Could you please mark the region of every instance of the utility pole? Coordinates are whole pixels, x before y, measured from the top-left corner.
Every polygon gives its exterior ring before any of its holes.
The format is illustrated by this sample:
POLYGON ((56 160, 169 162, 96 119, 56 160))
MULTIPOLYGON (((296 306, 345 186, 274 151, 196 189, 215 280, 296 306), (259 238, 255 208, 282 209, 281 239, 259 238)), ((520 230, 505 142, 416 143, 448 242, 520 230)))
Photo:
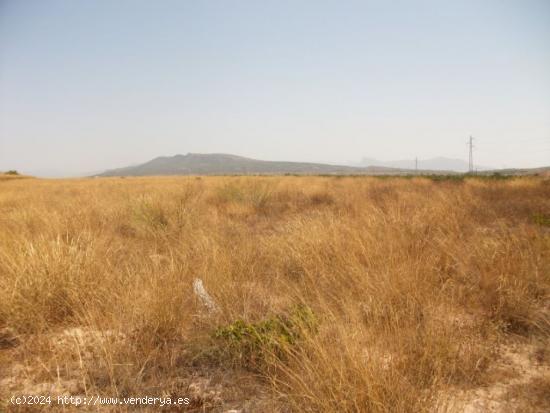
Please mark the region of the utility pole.
POLYGON ((417 174, 418 170, 418 159, 416 156, 415 161, 415 171, 417 174))
POLYGON ((474 172, 473 153, 473 138, 471 135, 468 142, 469 148, 469 173, 473 173, 474 172))

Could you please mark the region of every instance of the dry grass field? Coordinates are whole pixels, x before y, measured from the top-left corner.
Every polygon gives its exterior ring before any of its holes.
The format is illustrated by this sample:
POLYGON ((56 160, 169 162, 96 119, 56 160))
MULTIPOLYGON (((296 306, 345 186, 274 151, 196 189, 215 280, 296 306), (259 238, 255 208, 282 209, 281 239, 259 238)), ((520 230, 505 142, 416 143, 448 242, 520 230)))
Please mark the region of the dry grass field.
MULTIPOLYGON (((15 394, 189 397, 190 403, 183 411, 196 412, 475 412, 494 411, 541 412, 550 410, 550 179, 542 178, 430 180, 426 178, 288 177, 201 177, 116 178, 69 180, 9 179, 0 180, 0 411, 38 411, 40 407, 11 405, 8 398, 15 394), (214 302, 211 307, 194 292, 195 279, 200 279, 214 302)), ((169 407, 136 406, 65 407, 53 405, 47 411, 182 411, 169 407)))

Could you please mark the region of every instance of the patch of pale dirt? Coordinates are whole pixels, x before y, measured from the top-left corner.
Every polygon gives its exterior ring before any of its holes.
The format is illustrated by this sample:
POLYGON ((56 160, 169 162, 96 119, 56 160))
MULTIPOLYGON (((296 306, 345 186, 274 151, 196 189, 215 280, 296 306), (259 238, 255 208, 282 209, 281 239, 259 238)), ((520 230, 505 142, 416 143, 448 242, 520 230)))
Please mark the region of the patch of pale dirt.
MULTIPOLYGON (((516 344, 507 344, 501 348, 499 362, 491 368, 495 378, 494 383, 484 387, 466 390, 451 390, 442 396, 434 411, 440 413, 446 412, 451 413, 459 412, 468 413, 505 413, 519 411, 520 401, 525 405, 526 400, 519 400, 513 389, 527 386, 539 379, 550 380, 550 364, 537 356, 540 348, 532 344, 516 344)), ((543 410, 538 410, 535 406, 530 411, 543 413, 543 410)))
MULTIPOLYGON (((61 371, 53 371, 38 357, 28 358, 25 346, 20 344, 26 340, 16 340, 6 334, 2 338, 8 344, 0 349, 0 399, 6 400, 10 397, 16 395, 72 396, 80 396, 91 395, 82 379, 81 372, 83 362, 92 363, 99 348, 116 342, 120 343, 130 339, 123 334, 111 331, 102 331, 80 328, 72 328, 55 333, 33 338, 34 346, 44 347, 52 354, 76 354, 77 357, 64 357, 64 361, 70 364, 61 371)), ((155 383, 155 389, 165 388, 160 396, 189 397, 191 401, 185 412, 237 413, 282 412, 276 401, 259 386, 256 378, 245 372, 195 367, 190 369, 184 376, 169 380, 165 383, 155 383)), ((88 411, 83 406, 58 408, 52 411, 88 411)), ((135 411, 159 411, 159 406, 154 407, 142 407, 135 411)), ((106 406, 96 411, 116 411, 106 406)))
POLYGON ((17 354, 24 352, 24 348, 19 352, 17 346, 13 346, 2 355, 7 367, 0 372, 0 390, 10 395, 49 395, 55 397, 60 396, 83 395, 86 387, 79 376, 79 372, 83 362, 93 360, 94 354, 98 347, 106 345, 107 341, 124 340, 124 335, 108 331, 101 332, 94 330, 78 328, 70 328, 57 333, 40 336, 34 338, 38 343, 50 352, 54 353, 71 352, 78 355, 78 359, 69 370, 73 373, 68 376, 60 373, 59 368, 52 372, 38 356, 32 360, 22 360, 17 354), (48 371, 47 378, 44 377, 44 371, 48 371))

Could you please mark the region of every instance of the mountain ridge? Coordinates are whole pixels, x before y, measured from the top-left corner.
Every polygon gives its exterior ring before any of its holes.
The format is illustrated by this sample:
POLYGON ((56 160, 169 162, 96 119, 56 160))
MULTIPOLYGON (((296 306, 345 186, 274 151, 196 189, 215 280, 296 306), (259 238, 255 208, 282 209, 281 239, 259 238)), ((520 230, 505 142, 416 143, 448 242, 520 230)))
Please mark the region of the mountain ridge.
MULTIPOLYGON (((468 172, 469 168, 469 163, 461 159, 444 157, 439 156, 425 159, 418 159, 418 168, 424 170, 448 171, 459 172, 468 172)), ((348 165, 361 167, 374 166, 380 166, 404 169, 415 169, 416 163, 414 159, 404 159, 384 161, 372 158, 364 157, 357 163, 351 163, 348 165)), ((476 165, 476 170, 490 170, 495 168, 476 165)))
POLYGON ((394 168, 380 167, 358 167, 346 165, 333 165, 321 163, 281 161, 269 161, 254 159, 232 154, 218 153, 205 154, 201 153, 187 153, 186 155, 178 154, 171 156, 160 156, 142 164, 107 170, 95 176, 137 176, 160 175, 221 175, 244 174, 382 174, 403 173, 403 171, 394 168))
MULTIPOLYGON (((305 175, 458 175, 467 171, 445 170, 430 168, 399 168, 381 165, 356 166, 308 162, 276 161, 268 161, 249 158, 237 155, 221 153, 189 153, 170 156, 160 156, 141 164, 108 170, 92 176, 103 177, 130 176, 179 175, 282 175, 286 174, 305 175)), ((537 168, 483 169, 476 171, 477 175, 489 175, 493 174, 510 175, 516 175, 549 174, 550 167, 541 167, 537 168)), ((418 167, 425 166, 426 161, 419 161, 418 167)), ((438 160, 447 160, 451 158, 431 158, 438 160)))

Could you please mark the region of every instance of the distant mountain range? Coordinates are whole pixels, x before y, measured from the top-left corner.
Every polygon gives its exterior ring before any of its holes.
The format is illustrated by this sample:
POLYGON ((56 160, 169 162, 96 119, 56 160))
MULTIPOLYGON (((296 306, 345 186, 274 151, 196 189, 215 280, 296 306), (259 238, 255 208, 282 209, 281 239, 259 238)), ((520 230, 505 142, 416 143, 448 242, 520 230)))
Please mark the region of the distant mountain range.
MULTIPOLYGON (((434 157, 436 158, 424 159, 418 159, 418 169, 425 170, 464 172, 468 172, 469 166, 468 162, 459 159, 440 157, 434 157)), ((349 165, 352 165, 362 167, 375 166, 379 166, 403 169, 415 169, 415 159, 405 160, 383 161, 371 158, 363 158, 359 163, 349 165)), ((492 168, 476 165, 476 170, 487 170, 492 168)))
MULTIPOLYGON (((141 176, 164 175, 282 175, 286 174, 315 175, 398 175, 431 174, 456 174, 462 172, 467 172, 467 163, 458 159, 438 158, 418 161, 418 170, 415 170, 414 161, 400 161, 382 162, 365 158, 357 165, 334 165, 317 163, 258 160, 229 154, 207 154, 189 153, 185 155, 166 156, 158 157, 142 164, 115 169, 108 170, 95 176, 107 177, 112 176, 141 176)), ((506 175, 547 174, 550 168, 544 168, 493 170, 477 168, 478 173, 484 175, 498 173, 506 175)))
POLYGON ((185 155, 177 155, 169 157, 158 157, 143 164, 105 171, 97 176, 137 176, 160 175, 229 175, 252 174, 385 174, 400 174, 413 171, 406 171, 400 169, 376 166, 370 167, 361 167, 333 165, 317 163, 275 161, 264 161, 228 154, 207 154, 189 153, 185 155))

